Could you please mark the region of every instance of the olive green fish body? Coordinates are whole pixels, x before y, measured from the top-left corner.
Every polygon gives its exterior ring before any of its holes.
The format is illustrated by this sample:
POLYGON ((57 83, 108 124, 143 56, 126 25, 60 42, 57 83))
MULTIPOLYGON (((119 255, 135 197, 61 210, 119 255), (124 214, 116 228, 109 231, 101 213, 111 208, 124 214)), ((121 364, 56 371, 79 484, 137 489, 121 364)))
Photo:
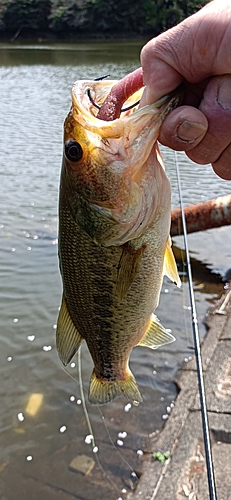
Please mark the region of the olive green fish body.
MULTIPOLYGON (((179 284, 179 280, 169 240, 171 190, 169 181, 164 171, 155 141, 158 130, 153 133, 150 129, 152 124, 146 115, 146 123, 139 125, 138 134, 143 135, 145 145, 139 144, 134 128, 129 124, 126 141, 117 124, 98 124, 95 119, 85 127, 80 111, 76 117, 76 103, 74 98, 73 108, 65 124, 64 142, 76 139, 71 154, 76 154, 76 143, 81 145, 82 155, 79 160, 69 161, 70 151, 64 153, 60 187, 59 226, 59 256, 63 287, 63 299, 57 326, 57 348, 64 364, 68 363, 85 339, 94 364, 89 393, 90 402, 99 404, 107 402, 120 394, 138 402, 142 400, 139 390, 128 366, 131 350, 138 344, 155 348, 174 339, 162 326, 153 314, 158 304, 164 271, 179 284), (142 161, 133 162, 138 150, 142 161), (113 126, 117 129, 114 137, 104 138, 113 135, 113 126), (107 130, 98 132, 97 126, 107 130), (141 150, 146 145, 147 153, 141 150)), ((138 115, 143 117, 140 109, 138 115)))

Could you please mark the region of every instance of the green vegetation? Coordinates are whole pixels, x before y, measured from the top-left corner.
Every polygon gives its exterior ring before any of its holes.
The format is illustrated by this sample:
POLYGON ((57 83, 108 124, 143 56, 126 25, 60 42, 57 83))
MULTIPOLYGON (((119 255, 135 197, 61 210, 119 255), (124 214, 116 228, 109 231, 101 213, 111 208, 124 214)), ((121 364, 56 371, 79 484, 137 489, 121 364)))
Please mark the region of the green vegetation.
POLYGON ((51 36, 65 39, 76 38, 88 38, 121 37, 149 35, 155 36, 162 31, 178 23, 201 8, 209 0, 135 0, 131 3, 131 0, 0 0, 0 35, 5 38, 28 37, 51 36))
POLYGON ((155 459, 162 463, 164 463, 170 456, 170 451, 165 451, 167 452, 162 453, 159 451, 155 452, 153 452, 152 455, 155 459))

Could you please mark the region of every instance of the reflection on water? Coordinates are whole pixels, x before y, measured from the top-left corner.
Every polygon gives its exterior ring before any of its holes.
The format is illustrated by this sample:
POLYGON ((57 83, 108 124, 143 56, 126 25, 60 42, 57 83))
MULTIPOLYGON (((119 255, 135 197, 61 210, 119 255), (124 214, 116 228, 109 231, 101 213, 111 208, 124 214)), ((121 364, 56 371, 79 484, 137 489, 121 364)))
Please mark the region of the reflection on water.
MULTIPOLYGON (((147 437, 162 426, 174 404, 176 389, 172 381, 175 371, 184 358, 188 358, 191 354, 187 347, 191 342, 190 309, 185 270, 182 266, 182 237, 174 238, 183 285, 179 291, 165 278, 157 314, 164 325, 172 330, 177 339, 175 343, 154 352, 144 348, 135 348, 131 358, 131 367, 144 398, 144 403, 136 408, 121 397, 101 409, 88 406, 89 413, 99 451, 98 455, 107 477, 103 473, 91 449, 89 433, 83 411, 77 376, 77 359, 64 372, 59 362, 55 347, 55 332, 61 289, 57 258, 57 208, 59 176, 62 152, 62 124, 70 105, 70 89, 75 79, 88 78, 110 73, 113 78, 120 78, 139 65, 140 44, 98 43, 39 47, 1 46, 0 77, 1 81, 0 210, 0 270, 1 278, 0 355, 1 393, 0 426, 1 439, 0 462, 0 498, 10 500, 47 498, 47 500, 76 498, 85 500, 126 498, 126 492, 131 489, 141 471, 143 461, 151 450, 147 437), (71 461, 80 454, 94 459, 95 465, 88 477, 69 468, 71 461)), ((223 228, 189 236, 199 321, 202 335, 206 332, 202 320, 209 305, 221 294, 223 287, 221 277, 230 265, 231 244, 230 228, 223 228)), ((209 167, 200 167, 189 162, 184 155, 179 154, 184 200, 187 204, 229 193, 230 183, 218 179, 209 167)), ((165 160, 173 188, 173 206, 178 206, 178 195, 173 153, 164 149, 165 160)), ((93 364, 84 345, 82 355, 84 385, 87 390, 93 364)))
POLYGON ((109 43, 105 41, 92 41, 88 43, 78 42, 74 43, 58 44, 57 43, 48 45, 44 44, 1 44, 1 57, 2 65, 9 66, 25 64, 34 66, 35 64, 42 65, 69 66, 78 66, 80 65, 95 66, 103 64, 120 64, 124 63, 129 65, 133 62, 137 68, 139 61, 139 52, 144 43, 143 41, 137 42, 127 41, 126 43, 117 41, 109 43))

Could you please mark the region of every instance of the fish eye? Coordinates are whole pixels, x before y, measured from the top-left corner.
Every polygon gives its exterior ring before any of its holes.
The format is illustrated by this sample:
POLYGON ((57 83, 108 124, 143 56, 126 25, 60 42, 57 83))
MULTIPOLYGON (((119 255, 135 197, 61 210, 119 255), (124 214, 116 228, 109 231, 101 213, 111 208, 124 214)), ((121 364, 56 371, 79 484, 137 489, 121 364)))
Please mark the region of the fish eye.
POLYGON ((73 162, 77 162, 78 161, 82 158, 83 152, 81 145, 76 141, 74 139, 70 139, 65 142, 65 154, 68 159, 73 162))

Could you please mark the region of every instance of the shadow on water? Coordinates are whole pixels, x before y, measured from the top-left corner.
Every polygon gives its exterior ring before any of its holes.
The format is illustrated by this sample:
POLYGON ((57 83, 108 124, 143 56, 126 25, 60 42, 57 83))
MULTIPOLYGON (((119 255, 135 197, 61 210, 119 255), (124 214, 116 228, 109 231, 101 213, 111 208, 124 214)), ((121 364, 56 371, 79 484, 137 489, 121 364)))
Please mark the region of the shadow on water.
MULTIPOLYGON (((195 290, 201 293, 209 294, 209 293, 218 295, 222 293, 225 280, 223 276, 219 273, 215 272, 211 269, 210 269, 208 264, 199 260, 195 257, 191 255, 190 259, 193 278, 194 284, 194 290, 195 290)), ((186 254, 184 249, 180 248, 173 244, 173 250, 177 263, 179 273, 183 282, 188 282, 187 274, 186 259, 186 254)))
MULTIPOLYGON (((174 238, 175 250, 182 279, 182 286, 179 290, 165 277, 157 314, 164 326, 173 332, 176 342, 156 351, 140 347, 134 349, 131 358, 131 368, 145 400, 137 408, 121 397, 100 409, 87 405, 104 474, 91 450, 78 382, 77 361, 75 357, 65 373, 60 364, 55 347, 55 331, 61 292, 57 255, 57 210, 59 177, 62 152, 62 131, 63 121, 70 106, 70 89, 76 78, 84 78, 111 72, 116 79, 139 65, 139 44, 100 43, 87 44, 74 44, 43 47, 0 46, 1 111, 0 132, 0 273, 1 277, 0 296, 0 393, 2 403, 0 407, 0 500, 81 499, 85 500, 126 498, 126 493, 132 489, 142 469, 142 464, 150 455, 151 450, 148 436, 162 427, 171 412, 177 393, 173 380, 175 372, 184 359, 192 355, 187 346, 192 342, 189 295, 185 270, 182 266, 182 237, 174 238), (73 471, 70 467, 71 461, 81 454, 94 460, 95 466, 87 476, 73 471), (28 410, 28 404, 36 393, 41 403, 34 413, 28 410)), ((196 301, 201 337, 206 333, 203 319, 210 304, 218 299, 222 292, 224 284, 221 279, 230 265, 231 236, 229 227, 189 236, 196 301)), ((218 179, 209 167, 192 164, 184 155, 179 155, 185 204, 190 204, 230 192, 230 183, 218 179)), ((171 150, 163 150, 168 175, 171 179, 173 207, 179 205, 173 156, 171 150)), ((92 369, 92 362, 85 344, 82 350, 83 382, 87 392, 92 369)))

